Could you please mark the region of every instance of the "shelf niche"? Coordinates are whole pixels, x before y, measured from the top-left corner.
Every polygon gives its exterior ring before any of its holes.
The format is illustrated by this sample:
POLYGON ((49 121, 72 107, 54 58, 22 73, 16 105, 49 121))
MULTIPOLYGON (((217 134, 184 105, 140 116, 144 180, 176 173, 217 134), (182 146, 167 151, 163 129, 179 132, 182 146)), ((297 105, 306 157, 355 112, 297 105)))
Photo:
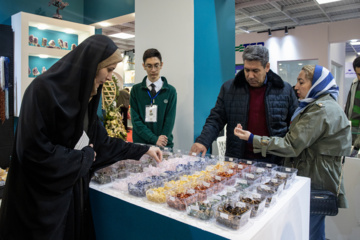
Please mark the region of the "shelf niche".
MULTIPOLYGON (((25 91, 28 86, 34 78, 30 65, 33 57, 41 57, 45 54, 49 59, 49 60, 45 68, 47 69, 59 59, 66 55, 71 49, 71 45, 73 44, 77 45, 90 36, 95 34, 95 27, 87 25, 36 15, 23 12, 12 15, 11 20, 14 33, 14 116, 19 116, 22 98, 25 91), (47 38, 47 47, 50 40, 54 40, 55 44, 55 48, 51 48, 42 46, 42 38, 47 38), (35 46, 35 44, 30 44, 29 37, 31 35, 37 37, 39 46, 35 46), (68 42, 68 48, 61 48, 58 39, 68 42), (29 75, 29 69, 30 68, 31 74, 29 75)), ((41 74, 42 67, 37 69, 41 74)))

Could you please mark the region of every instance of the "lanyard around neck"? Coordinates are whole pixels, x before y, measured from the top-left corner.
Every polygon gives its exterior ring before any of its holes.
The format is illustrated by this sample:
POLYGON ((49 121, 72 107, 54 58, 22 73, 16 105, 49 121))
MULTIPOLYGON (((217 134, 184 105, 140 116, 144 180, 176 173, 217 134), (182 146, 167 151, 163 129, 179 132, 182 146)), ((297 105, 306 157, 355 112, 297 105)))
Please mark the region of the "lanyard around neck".
POLYGON ((151 105, 152 105, 154 100, 158 95, 160 93, 161 89, 156 93, 157 94, 153 97, 151 97, 151 94, 149 90, 147 90, 147 92, 151 100, 151 105))

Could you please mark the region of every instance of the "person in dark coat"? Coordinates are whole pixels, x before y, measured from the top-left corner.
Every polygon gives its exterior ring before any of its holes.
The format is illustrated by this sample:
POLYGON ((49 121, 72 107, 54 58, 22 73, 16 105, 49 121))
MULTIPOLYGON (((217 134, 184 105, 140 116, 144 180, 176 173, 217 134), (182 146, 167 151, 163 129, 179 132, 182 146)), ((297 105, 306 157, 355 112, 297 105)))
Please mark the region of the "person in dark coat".
POLYGON ((102 35, 93 35, 86 39, 76 48, 63 57, 47 71, 34 79, 24 93, 15 139, 14 150, 5 187, 0 213, 0 240, 17 240, 21 239, 36 240, 86 240, 95 239, 95 234, 92 219, 89 197, 89 183, 94 171, 124 159, 139 159, 145 152, 160 162, 163 158, 159 148, 127 143, 120 139, 110 138, 97 115, 97 110, 103 83, 112 79, 112 73, 118 63, 122 60, 120 51, 111 39, 102 35))
POLYGON ((234 135, 233 130, 236 126, 238 122, 258 135, 283 137, 287 133, 291 117, 298 105, 297 98, 290 84, 282 80, 281 77, 270 70, 269 56, 268 49, 260 45, 251 45, 246 48, 243 53, 244 69, 237 74, 234 79, 225 82, 222 86, 215 106, 211 111, 200 135, 196 138, 195 142, 191 148, 190 152, 201 153, 204 155, 217 137, 226 124, 227 131, 225 156, 236 158, 241 158, 254 160, 258 160, 280 164, 282 158, 272 155, 265 158, 258 154, 254 154, 252 144, 242 141, 234 135))
POLYGON ((129 90, 128 88, 125 88, 119 91, 119 95, 117 101, 117 107, 120 107, 120 113, 122 116, 122 122, 124 126, 126 131, 128 130, 128 126, 127 123, 128 119, 128 115, 130 99, 130 95, 129 90))

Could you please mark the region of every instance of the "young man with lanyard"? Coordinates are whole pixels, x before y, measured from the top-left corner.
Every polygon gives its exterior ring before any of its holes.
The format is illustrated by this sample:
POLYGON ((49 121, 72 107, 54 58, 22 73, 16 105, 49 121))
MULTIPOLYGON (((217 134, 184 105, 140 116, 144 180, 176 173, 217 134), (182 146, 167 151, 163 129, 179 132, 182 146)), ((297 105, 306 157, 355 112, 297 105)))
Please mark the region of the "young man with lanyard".
POLYGON ((142 143, 160 146, 161 147, 173 147, 173 138, 172 131, 174 126, 176 111, 177 96, 176 89, 167 82, 166 78, 162 76, 160 78, 160 71, 163 65, 161 54, 157 49, 149 49, 144 52, 143 59, 143 65, 144 69, 147 73, 142 82, 134 85, 131 91, 130 96, 131 116, 133 128, 133 139, 134 143, 142 143))

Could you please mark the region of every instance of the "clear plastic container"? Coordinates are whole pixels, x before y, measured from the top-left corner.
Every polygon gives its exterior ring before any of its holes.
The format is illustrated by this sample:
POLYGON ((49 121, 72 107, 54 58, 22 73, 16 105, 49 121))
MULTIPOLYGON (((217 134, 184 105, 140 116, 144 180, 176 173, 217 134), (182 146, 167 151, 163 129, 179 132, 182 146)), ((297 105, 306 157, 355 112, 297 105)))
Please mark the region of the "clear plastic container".
POLYGON ((285 185, 283 180, 276 178, 268 178, 265 182, 264 184, 269 186, 274 187, 278 194, 279 195, 281 194, 284 188, 284 184, 285 185))
POLYGON ((174 157, 174 155, 171 148, 165 147, 164 147, 162 151, 163 157, 164 160, 168 160, 174 157))
POLYGON ((153 202, 158 203, 164 203, 166 202, 166 198, 165 189, 162 187, 158 187, 160 188, 149 189, 146 191, 146 195, 147 199, 153 202))
POLYGON ((219 162, 219 158, 218 156, 206 154, 205 157, 206 161, 208 165, 213 165, 217 164, 218 160, 219 162))
POLYGON ((276 167, 272 170, 272 174, 273 178, 276 178, 280 180, 284 181, 284 189, 285 189, 289 188, 295 179, 295 178, 297 175, 298 169, 294 168, 279 166, 277 167, 276 167))
POLYGON ((196 202, 197 200, 197 195, 195 191, 196 190, 190 189, 186 191, 188 192, 182 193, 171 193, 167 192, 166 195, 166 201, 169 207, 182 211, 185 211, 187 207, 188 206, 196 202))
POLYGON ((253 184, 260 183, 260 179, 254 180, 244 178, 240 177, 241 178, 237 178, 235 182, 234 188, 239 192, 244 190, 252 186, 253 184))
POLYGON ((262 162, 258 162, 254 163, 254 166, 258 167, 256 168, 261 168, 265 169, 266 172, 270 174, 272 170, 273 169, 278 166, 277 164, 262 162))
POLYGON ((194 203, 187 207, 187 214, 190 216, 203 220, 208 220, 212 218, 215 214, 216 209, 217 207, 221 202, 221 200, 217 197, 212 197, 207 200, 203 201, 198 201, 194 203))
POLYGON ((256 161, 244 159, 240 159, 239 158, 238 163, 240 163, 248 165, 252 165, 256 163, 256 161))
POLYGON ((259 174, 255 172, 256 173, 245 171, 240 173, 240 177, 238 178, 243 179, 244 179, 248 181, 250 182, 248 183, 260 182, 262 179, 262 174, 259 174))
POLYGON ((251 212, 251 208, 246 204, 241 202, 229 201, 224 201, 226 202, 220 204, 217 208, 217 209, 215 213, 216 222, 231 229, 237 230, 242 227, 249 221, 251 212))
POLYGON ((213 184, 212 189, 213 189, 213 193, 215 194, 220 192, 224 190, 225 187, 224 182, 225 178, 223 178, 220 176, 213 176, 211 180, 207 181, 208 182, 212 184, 213 184))
POLYGON ((159 187, 161 184, 162 183, 158 176, 150 176, 152 177, 148 177, 141 181, 139 181, 136 183, 135 184, 131 183, 128 184, 128 192, 132 195, 139 197, 143 197, 146 196, 146 191, 150 189, 159 187))
POLYGON ((257 193, 257 192, 245 190, 245 194, 240 194, 239 199, 239 201, 248 204, 251 208, 251 213, 250 217, 253 218, 254 218, 262 214, 265 209, 266 199, 266 197, 261 194, 257 193))
POLYGON ((256 163, 255 161, 247 160, 243 159, 239 159, 237 163, 238 164, 237 169, 238 167, 238 172, 250 172, 249 167, 256 163))
POLYGON ((115 167, 111 165, 112 166, 110 166, 100 169, 94 173, 94 175, 92 179, 95 182, 99 184, 105 184, 110 183, 115 180, 118 176, 118 175, 117 171, 115 167))
POLYGON ((221 172, 217 172, 215 177, 221 177, 221 181, 222 181, 224 185, 231 186, 233 186, 235 183, 236 179, 238 175, 237 172, 233 171, 232 169, 228 169, 228 170, 221 172))
POLYGON ((278 192, 275 187, 273 187, 263 184, 260 184, 253 186, 253 188, 256 187, 256 192, 266 197, 266 200, 265 207, 269 207, 274 205, 276 203, 278 196, 278 192))
POLYGON ((157 163, 155 159, 146 154, 144 154, 140 159, 139 161, 141 162, 143 168, 151 166, 156 167, 157 165, 157 163))
POLYGON ((237 158, 231 157, 224 157, 224 161, 227 162, 234 162, 235 163, 239 161, 237 158))
POLYGON ((126 169, 128 172, 132 173, 136 173, 143 172, 143 166, 141 162, 136 160, 124 160, 123 162, 125 163, 126 169))
POLYGON ((210 196, 214 193, 212 188, 213 184, 210 183, 205 181, 202 181, 193 189, 197 192, 198 196, 198 201, 204 201, 210 196))
POLYGON ((270 174, 267 170, 266 168, 258 167, 255 164, 250 166, 246 169, 247 170, 242 172, 245 173, 249 173, 253 175, 254 175, 254 179, 256 179, 260 178, 260 181, 265 181, 266 177, 270 174))

